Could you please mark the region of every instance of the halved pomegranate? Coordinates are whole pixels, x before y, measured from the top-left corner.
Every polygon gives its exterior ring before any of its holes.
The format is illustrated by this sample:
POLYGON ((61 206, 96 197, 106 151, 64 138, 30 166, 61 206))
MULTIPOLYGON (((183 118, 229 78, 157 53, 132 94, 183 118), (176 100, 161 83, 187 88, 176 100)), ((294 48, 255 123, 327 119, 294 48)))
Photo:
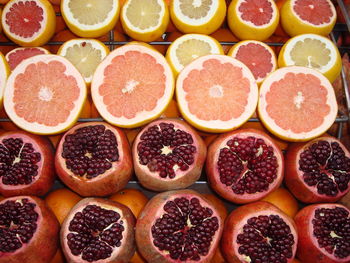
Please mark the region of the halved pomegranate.
POLYGON ((127 138, 122 130, 103 122, 90 122, 77 125, 64 134, 57 148, 55 159, 55 163, 56 171, 61 180, 74 191, 83 196, 105 196, 116 192, 125 187, 131 177, 133 169, 130 148, 127 138))
POLYGON ((244 205, 236 209, 230 214, 226 220, 221 243, 222 252, 228 263, 246 262, 277 263, 288 263, 293 261, 296 252, 298 236, 293 220, 279 209, 270 203, 263 201, 256 202, 244 205))
POLYGON ((284 162, 283 155, 280 149, 268 135, 261 131, 253 129, 242 129, 220 135, 208 148, 208 155, 206 163, 206 170, 210 186, 220 195, 224 198, 232 202, 241 204, 256 201, 262 198, 279 187, 283 179, 284 167, 284 162))
POLYGON ((107 263, 127 263, 135 253, 135 238, 134 236, 135 218, 130 209, 119 203, 109 200, 98 198, 85 198, 75 205, 63 223, 61 229, 61 246, 68 263, 100 262, 107 263))
POLYGON ((44 201, 36 197, 26 196, 18 196, 5 199, 0 202, 0 263, 48 263, 54 256, 58 248, 59 224, 55 216, 47 206, 44 201))
POLYGON ((31 195, 40 196, 45 195, 51 188, 55 179, 54 160, 54 153, 53 146, 47 138, 22 131, 13 131, 4 133, 0 137, 0 193, 5 196, 31 195))
POLYGON ((330 204, 316 204, 307 206, 298 212, 294 219, 296 224, 299 236, 298 243, 297 257, 304 263, 311 263, 315 262, 320 263, 341 263, 350 262, 350 210, 344 206, 339 204, 330 204))
POLYGON ((328 202, 335 202, 347 193, 350 189, 349 180, 350 182, 350 153, 340 141, 333 137, 328 136, 318 138, 306 143, 294 143, 289 146, 286 156, 286 170, 285 181, 287 186, 296 198, 305 203, 328 202))
POLYGON ((161 193, 152 198, 147 204, 139 216, 136 225, 136 241, 138 249, 141 254, 148 262, 156 263, 171 262, 169 263, 190 262, 210 262, 218 246, 222 231, 223 221, 213 205, 202 196, 193 190, 175 190, 161 193))
POLYGON ((200 177, 206 156, 206 146, 202 139, 193 128, 192 128, 184 121, 176 119, 159 119, 149 124, 143 128, 136 138, 133 145, 133 159, 135 172, 141 184, 147 188, 156 191, 161 191, 185 188, 194 183, 200 177))

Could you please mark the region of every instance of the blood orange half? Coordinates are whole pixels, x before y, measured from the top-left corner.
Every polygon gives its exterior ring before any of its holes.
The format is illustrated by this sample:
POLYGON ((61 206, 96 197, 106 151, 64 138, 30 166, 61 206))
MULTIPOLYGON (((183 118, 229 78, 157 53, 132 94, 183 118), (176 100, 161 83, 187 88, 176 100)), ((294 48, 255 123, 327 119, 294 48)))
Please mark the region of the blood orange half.
POLYGON ((239 61, 229 56, 221 55, 206 55, 195 60, 186 66, 180 73, 177 79, 176 88, 177 101, 182 115, 187 121, 200 130, 211 132, 222 132, 232 130, 240 126, 250 118, 255 111, 258 99, 258 88, 254 77, 249 68, 239 61))
POLYGON ((7 53, 5 57, 9 65, 11 70, 15 70, 14 69, 19 63, 23 61, 23 60, 36 55, 49 54, 49 51, 44 48, 40 47, 18 47, 20 48, 16 48, 11 51, 7 53))
POLYGON ((258 111, 261 120, 268 130, 280 138, 290 141, 306 141, 316 137, 326 132, 336 119, 338 108, 333 88, 329 80, 316 70, 304 67, 292 66, 294 67, 285 67, 277 70, 268 76, 262 84, 260 88, 260 93, 258 111))
POLYGON ((9 77, 6 86, 4 94, 4 105, 6 112, 11 120, 19 127, 30 132, 38 134, 52 134, 59 133, 68 129, 76 122, 84 103, 87 93, 85 83, 83 78, 76 68, 65 58, 55 55, 38 55, 25 60, 16 67, 9 77))
POLYGON ((91 94, 95 105, 101 116, 107 121, 112 124, 120 127, 131 128, 140 126, 160 116, 170 102, 174 92, 174 77, 171 69, 164 57, 159 53, 146 44, 142 44, 135 42, 118 48, 109 54, 98 66, 94 74, 91 85, 91 94))
POLYGON ((51 3, 47 0, 10 0, 3 9, 2 19, 3 31, 12 41, 22 46, 43 46, 53 36, 56 24, 55 13, 51 3))

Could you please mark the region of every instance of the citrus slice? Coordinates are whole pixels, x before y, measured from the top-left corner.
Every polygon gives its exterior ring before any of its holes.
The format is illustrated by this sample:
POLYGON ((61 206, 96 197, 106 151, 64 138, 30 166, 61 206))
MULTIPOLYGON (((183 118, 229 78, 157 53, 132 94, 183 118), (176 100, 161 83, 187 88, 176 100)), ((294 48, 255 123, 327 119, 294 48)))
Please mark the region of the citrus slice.
POLYGON ((229 50, 228 55, 233 57, 244 63, 252 72, 259 86, 263 80, 271 73, 276 70, 277 66, 277 61, 276 56, 273 50, 266 44, 262 42, 258 41, 250 40, 245 40, 247 41, 242 41, 236 44, 229 50))
POLYGON ((338 108, 334 90, 329 80, 316 70, 304 67, 293 66, 278 69, 267 77, 260 87, 260 94, 258 108, 258 112, 261 120, 266 127, 270 132, 283 139, 289 141, 306 141, 325 133, 334 122, 336 118, 338 108))
POLYGON ((191 124, 195 127, 201 130, 211 132, 222 132, 232 130, 240 126, 250 118, 255 111, 258 99, 258 88, 254 77, 249 68, 239 61, 229 56, 221 55, 206 55, 195 60, 185 67, 180 73, 177 79, 176 90, 178 105, 183 117, 191 124))
POLYGON ((169 23, 169 12, 168 7, 164 1, 165 0, 150 0, 146 1, 142 0, 127 0, 124 4, 121 11, 121 18, 122 26, 125 32, 132 38, 136 40, 147 42, 153 41, 161 37, 164 33, 169 23))
POLYGON ((118 0, 61 0, 61 9, 62 15, 68 27, 72 32, 78 36, 83 37, 91 38, 100 37, 112 30, 118 21, 120 9, 120 5, 118 0))
POLYGON ((170 4, 170 14, 172 21, 178 30, 182 31, 184 33, 191 33, 210 34, 217 30, 220 27, 224 20, 226 15, 226 4, 225 0, 173 0, 170 4))
POLYGON ((283 5, 281 9, 281 23, 283 28, 288 35, 293 36, 300 35, 298 34, 312 33, 326 36, 332 31, 334 26, 336 22, 336 10, 331 0, 287 0, 283 5))
POLYGON ((288 40, 281 50, 278 57, 278 63, 279 67, 290 66, 302 66, 312 68, 318 70, 328 78, 332 84, 339 75, 341 71, 342 65, 341 57, 338 48, 334 45, 332 41, 325 37, 314 34, 302 34, 288 40))
POLYGON ((234 34, 236 36, 240 39, 245 40, 257 40, 262 41, 267 39, 273 34, 277 27, 279 22, 279 12, 274 0, 233 0, 230 4, 228 9, 227 18, 228 23, 229 27, 234 34))
POLYGON ((48 0, 11 0, 4 6, 2 17, 2 22, 3 30, 7 37, 17 44, 23 46, 40 46, 46 44, 53 35, 55 30, 56 22, 54 9, 48 0))
POLYGON ((66 59, 60 56, 54 55, 37 55, 22 61, 12 72, 8 79, 4 94, 4 107, 9 117, 16 125, 25 130, 32 133, 49 135, 50 134, 60 133, 70 128, 76 122, 84 103, 87 92, 84 79, 75 67, 66 59))
POLYGON ((170 102, 174 92, 174 78, 173 73, 165 58, 157 51, 144 44, 131 43, 116 49, 109 54, 100 64, 97 68, 94 74, 91 85, 91 94, 95 105, 99 113, 105 120, 114 125, 127 128, 132 128, 140 126, 160 116, 170 102))
POLYGON ((65 42, 59 49, 57 54, 66 58, 77 68, 84 78, 85 82, 90 85, 92 78, 93 74, 100 63, 109 53, 109 49, 100 41, 93 39, 75 39, 65 42))
POLYGON ((200 34, 186 34, 176 39, 169 47, 166 54, 166 57, 176 76, 183 68, 195 59, 202 56, 212 54, 224 54, 222 47, 219 42, 215 39, 209 36, 200 34))
POLYGON ((10 73, 10 69, 8 64, 5 58, 1 52, 0 53, 0 105, 2 105, 2 103, 4 91, 6 84, 7 79, 10 73))
POLYGON ((23 60, 36 55, 49 54, 49 52, 47 49, 40 47, 18 47, 20 48, 16 48, 11 51, 7 53, 5 57, 9 65, 11 70, 15 70, 14 69, 19 63, 23 61, 23 60))

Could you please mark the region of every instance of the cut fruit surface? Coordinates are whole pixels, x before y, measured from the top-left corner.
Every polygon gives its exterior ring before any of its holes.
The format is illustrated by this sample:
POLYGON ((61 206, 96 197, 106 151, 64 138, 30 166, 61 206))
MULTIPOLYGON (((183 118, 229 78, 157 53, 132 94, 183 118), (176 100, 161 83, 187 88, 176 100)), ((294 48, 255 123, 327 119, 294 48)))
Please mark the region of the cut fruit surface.
POLYGON ((14 70, 17 65, 25 59, 37 55, 45 54, 49 54, 49 52, 47 49, 40 47, 19 47, 21 48, 16 48, 11 51, 7 53, 5 57, 9 65, 11 70, 14 70))
POLYGON ((342 63, 340 54, 338 48, 334 45, 332 41, 325 37, 314 34, 302 34, 288 40, 279 53, 278 62, 279 67, 292 66, 302 66, 312 68, 320 72, 329 79, 332 84, 339 75, 341 71, 342 63))
POLYGON ((224 20, 226 15, 226 4, 225 0, 214 0, 216 1, 208 0, 173 0, 170 4, 170 14, 172 21, 176 27, 176 28, 185 33, 191 33, 210 34, 217 30, 220 27, 224 20))
POLYGON ((184 67, 197 58, 205 55, 214 54, 224 54, 221 46, 219 42, 210 36, 198 34, 186 34, 176 39, 169 47, 167 51, 166 57, 176 76, 184 67))
POLYGON ((266 44, 262 42, 258 41, 250 40, 242 41, 233 46, 229 51, 228 55, 233 57, 244 63, 252 72, 258 84, 259 84, 271 73, 276 70, 277 65, 277 61, 276 56, 273 50, 266 44))
POLYGON ((127 0, 124 4, 122 8, 121 15, 121 20, 124 31, 131 37, 136 40, 148 42, 153 41, 161 37, 164 33, 169 23, 169 11, 167 6, 164 0, 151 0, 147 1, 141 0, 127 0))
POLYGON ((283 5, 281 9, 281 23, 283 28, 288 35, 292 36, 296 36, 300 34, 311 33, 322 35, 326 36, 332 31, 337 19, 336 10, 331 0, 287 0, 283 5))
POLYGON ((5 58, 1 52, 0 53, 0 105, 2 105, 2 103, 4 91, 6 84, 7 79, 10 73, 10 69, 8 64, 5 58))
POLYGON ((306 141, 316 137, 326 132, 336 119, 338 108, 333 88, 329 80, 316 70, 304 67, 291 66, 279 69, 268 76, 262 84, 260 88, 260 93, 258 111, 261 120, 265 126, 270 132, 283 139, 290 141, 306 141))
POLYGON ((57 54, 66 58, 77 68, 84 78, 85 82, 90 85, 92 78, 93 74, 100 63, 108 54, 109 50, 101 41, 93 39, 74 39, 64 43, 59 49, 57 54))
POLYGON ((52 6, 48 0, 10 0, 3 9, 2 22, 3 30, 7 37, 17 44, 23 46, 40 46, 45 44, 53 36, 56 24, 55 13, 52 6))
POLYGON ((4 97, 4 106, 7 114, 14 123, 21 128, 30 132, 38 134, 53 134, 62 132, 68 129, 74 124, 78 117, 83 106, 87 93, 85 83, 83 78, 76 68, 66 59, 60 56, 54 55, 38 55, 25 60, 16 67, 8 79, 5 90, 4 97))
POLYGON ((119 0, 61 0, 61 9, 62 15, 67 25, 72 32, 77 35, 81 37, 85 37, 89 38, 100 37, 112 30, 116 24, 118 20, 120 11, 120 7, 119 0))
POLYGON ((176 92, 178 104, 183 117, 190 123, 198 129, 211 132, 220 132, 232 130, 240 126, 252 116, 256 108, 258 97, 258 88, 253 75, 249 69, 241 62, 229 56, 221 55, 206 55, 195 60, 185 67, 180 73, 177 79, 176 92))
POLYGON ((132 43, 116 49, 107 56, 97 68, 93 77, 91 87, 91 92, 94 103, 101 116, 107 121, 114 125, 127 128, 131 128, 140 126, 160 116, 171 100, 174 90, 174 78, 172 70, 163 56, 158 52, 151 48, 146 44, 132 43))
POLYGON ((279 22, 279 12, 277 6, 273 0, 233 0, 230 4, 227 15, 228 24, 231 30, 239 39, 246 40, 258 40, 262 41, 267 39, 273 34, 277 27, 279 22))

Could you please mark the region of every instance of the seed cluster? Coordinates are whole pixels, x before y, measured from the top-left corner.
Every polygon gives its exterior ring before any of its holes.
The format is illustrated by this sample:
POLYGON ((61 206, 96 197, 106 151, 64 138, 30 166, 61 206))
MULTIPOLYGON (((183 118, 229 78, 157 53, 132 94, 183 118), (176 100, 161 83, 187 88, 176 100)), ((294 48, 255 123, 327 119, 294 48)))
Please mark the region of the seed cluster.
POLYGON ((169 252, 171 258, 175 260, 177 259, 182 261, 191 260, 200 262, 202 256, 206 256, 209 252, 212 240, 219 227, 218 217, 213 216, 213 212, 210 208, 202 206, 197 198, 193 198, 189 199, 184 197, 179 198, 175 198, 174 201, 170 201, 166 202, 163 208, 165 212, 161 217, 157 219, 151 229, 154 240, 154 245, 160 250, 169 252))
POLYGON ((121 221, 119 213, 102 208, 96 205, 87 205, 82 211, 75 214, 69 225, 69 231, 72 231, 67 236, 67 243, 73 255, 77 256, 82 254, 82 259, 91 262, 103 259, 110 257, 113 251, 113 247, 117 247, 121 246, 123 236, 122 234, 124 230, 123 221, 121 221))
POLYGON ((238 234, 237 239, 237 243, 240 245, 238 249, 239 254, 250 258, 249 262, 260 263, 286 263, 293 255, 293 245, 295 241, 290 228, 279 215, 261 215, 261 216, 249 218, 246 225, 245 223, 242 233, 238 234))
POLYGON ((246 193, 251 194, 266 191, 271 183, 276 179, 279 166, 273 148, 267 145, 263 139, 251 137, 245 138, 240 138, 234 137, 227 142, 227 146, 220 150, 218 162, 218 168, 220 176, 220 181, 227 186, 231 186, 234 193, 242 195, 246 193))
POLYGON ((86 176, 87 179, 91 179, 103 173, 112 167, 112 163, 119 160, 119 156, 117 140, 115 135, 110 129, 106 129, 104 125, 95 125, 93 126, 88 126, 78 129, 72 134, 66 136, 63 145, 62 157, 66 160, 66 167, 78 176, 86 176))
POLYGON ((38 214, 35 210, 36 204, 32 203, 27 199, 22 199, 19 201, 6 201, 0 205, 0 252, 13 252, 22 247, 22 243, 28 243, 31 239, 37 227, 38 214))
POLYGON ((142 134, 140 142, 137 147, 138 155, 141 164, 147 166, 151 172, 158 172, 161 178, 175 178, 176 174, 175 174, 177 166, 182 171, 186 171, 194 162, 194 155, 197 150, 193 144, 194 142, 191 134, 179 129, 174 128, 174 125, 170 123, 160 123, 159 126, 155 125, 150 127, 142 134))

